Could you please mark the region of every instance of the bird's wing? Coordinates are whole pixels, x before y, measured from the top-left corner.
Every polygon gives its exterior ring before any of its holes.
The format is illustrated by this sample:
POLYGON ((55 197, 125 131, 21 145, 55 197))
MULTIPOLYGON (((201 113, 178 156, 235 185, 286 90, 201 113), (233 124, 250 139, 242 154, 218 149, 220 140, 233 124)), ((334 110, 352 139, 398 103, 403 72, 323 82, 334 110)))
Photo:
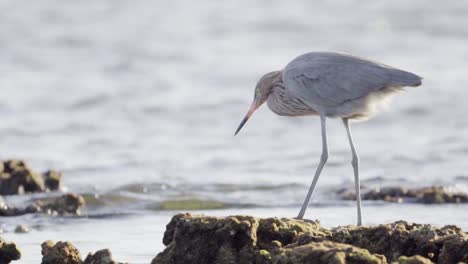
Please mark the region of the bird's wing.
POLYGON ((310 102, 315 105, 330 107, 337 106, 349 101, 365 96, 370 93, 381 89, 388 86, 418 86, 421 82, 421 78, 417 75, 360 58, 334 53, 307 53, 295 59, 287 65, 283 71, 283 81, 287 89, 290 93, 306 102, 310 102))

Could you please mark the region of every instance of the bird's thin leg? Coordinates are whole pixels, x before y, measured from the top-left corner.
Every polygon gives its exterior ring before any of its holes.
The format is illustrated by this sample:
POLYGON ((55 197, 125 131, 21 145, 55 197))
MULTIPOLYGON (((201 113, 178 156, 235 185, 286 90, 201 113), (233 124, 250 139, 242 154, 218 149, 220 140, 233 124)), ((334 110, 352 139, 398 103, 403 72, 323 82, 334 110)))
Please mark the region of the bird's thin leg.
POLYGON ((314 178, 308 192, 301 209, 297 217, 297 219, 302 219, 309 204, 309 202, 322 170, 328 158, 328 148, 327 144, 326 125, 326 118, 325 116, 321 116, 321 122, 322 144, 322 153, 320 161, 318 166, 316 170, 314 178))
POLYGON ((349 121, 346 117, 345 119, 344 117, 343 122, 346 129, 349 142, 352 153, 352 164, 354 172, 355 184, 355 188, 357 207, 357 225, 360 226, 362 225, 361 212, 361 194, 360 189, 359 168, 359 158, 353 142, 353 139, 352 134, 350 128, 349 121))

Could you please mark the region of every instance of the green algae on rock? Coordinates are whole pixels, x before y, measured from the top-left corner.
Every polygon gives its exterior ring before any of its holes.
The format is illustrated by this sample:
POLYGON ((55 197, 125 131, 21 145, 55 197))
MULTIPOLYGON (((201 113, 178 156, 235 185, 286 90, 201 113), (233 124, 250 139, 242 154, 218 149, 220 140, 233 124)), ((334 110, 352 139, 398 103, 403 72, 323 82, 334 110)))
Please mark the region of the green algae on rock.
POLYGON ((14 243, 8 243, 0 239, 0 263, 4 264, 8 264, 12 261, 17 260, 21 258, 21 253, 20 251, 14 243))
POLYGON ((183 214, 178 214, 172 218, 166 229, 163 240, 167 248, 153 259, 152 264, 199 263, 255 263, 259 264, 314 263, 422 263, 447 263, 468 262, 468 235, 460 229, 454 226, 446 226, 442 228, 436 228, 429 225, 413 224, 402 221, 383 225, 364 227, 348 226, 331 229, 322 228, 318 222, 305 220, 270 218, 262 219, 249 216, 232 216, 221 218, 183 214))
POLYGON ((194 210, 215 209, 219 209, 226 208, 226 205, 222 202, 211 200, 207 200, 195 199, 185 198, 187 199, 182 199, 168 200, 161 202, 158 207, 159 210, 194 210))

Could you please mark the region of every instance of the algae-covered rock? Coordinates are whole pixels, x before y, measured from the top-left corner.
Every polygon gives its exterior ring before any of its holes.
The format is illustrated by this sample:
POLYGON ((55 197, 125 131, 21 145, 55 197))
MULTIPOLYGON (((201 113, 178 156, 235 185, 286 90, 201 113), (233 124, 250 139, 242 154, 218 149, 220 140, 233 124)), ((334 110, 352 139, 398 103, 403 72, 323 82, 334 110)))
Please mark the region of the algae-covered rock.
POLYGON ((183 263, 279 263, 388 263, 447 263, 468 262, 468 235, 460 229, 454 226, 448 226, 441 228, 436 228, 429 225, 413 224, 402 221, 384 225, 364 227, 348 226, 331 229, 324 229, 318 222, 289 219, 268 218, 262 219, 246 216, 233 216, 221 218, 179 214, 174 216, 167 226, 163 241, 167 248, 153 259, 152 263, 164 264, 183 263))
POLYGON ((385 255, 389 261, 396 261, 400 256, 410 256, 419 255, 439 263, 455 263, 458 261, 467 261, 468 251, 467 234, 457 227, 453 226, 447 226, 439 229, 429 225, 415 224, 409 223, 402 221, 398 221, 390 224, 366 227, 359 227, 351 226, 338 228, 334 230, 331 240, 356 246, 367 249, 371 252, 385 255))
POLYGON ((18 160, 9 160, 4 162, 0 161, 0 195, 11 195, 20 194, 23 192, 29 193, 38 192, 43 192, 47 190, 58 190, 60 186, 61 174, 55 171, 49 171, 43 174, 36 173, 29 168, 24 161, 18 160))
POLYGON ((94 254, 90 252, 84 261, 83 264, 123 264, 120 262, 118 262, 114 260, 113 261, 112 254, 109 250, 110 249, 104 249, 97 251, 94 254))
POLYGON ((281 247, 295 242, 300 234, 307 232, 325 236, 319 224, 315 222, 289 219, 260 219, 249 216, 234 216, 222 218, 195 216, 188 214, 180 214, 173 217, 172 221, 168 225, 162 242, 168 247, 154 259, 152 263, 272 263, 272 256, 277 255, 281 247))
POLYGON ((0 239, 0 263, 5 264, 9 263, 12 261, 20 259, 21 255, 20 251, 14 243, 7 243, 4 241, 0 239))
POLYGON ((42 246, 42 264, 81 264, 82 262, 80 253, 77 248, 72 245, 71 243, 67 242, 60 242, 55 243, 49 240, 42 243, 41 248, 42 246))
POLYGON ((189 198, 185 199, 168 200, 160 202, 158 209, 161 210, 196 210, 217 209, 221 209, 227 206, 222 202, 217 201, 213 200, 205 200, 189 198))

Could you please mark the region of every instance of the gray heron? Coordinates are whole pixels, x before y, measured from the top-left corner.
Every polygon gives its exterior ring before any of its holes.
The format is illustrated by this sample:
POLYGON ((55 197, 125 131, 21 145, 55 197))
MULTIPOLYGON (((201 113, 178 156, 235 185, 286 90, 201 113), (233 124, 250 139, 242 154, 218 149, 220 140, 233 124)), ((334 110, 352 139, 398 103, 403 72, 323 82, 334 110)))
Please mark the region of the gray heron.
POLYGON ((385 104, 388 99, 405 87, 415 87, 421 85, 422 78, 412 73, 365 59, 349 55, 330 52, 310 52, 296 58, 286 65, 284 69, 268 73, 261 77, 256 86, 253 101, 248 112, 234 134, 238 133, 257 108, 266 102, 271 111, 281 116, 300 116, 313 115, 321 117, 322 154, 312 182, 297 218, 302 219, 308 206, 315 187, 328 158, 326 123, 326 118, 341 118, 345 127, 352 155, 352 164, 354 175, 357 209, 357 224, 362 226, 361 211, 361 201, 359 171, 359 157, 353 139, 350 126, 350 120, 367 120, 376 114, 385 104))

